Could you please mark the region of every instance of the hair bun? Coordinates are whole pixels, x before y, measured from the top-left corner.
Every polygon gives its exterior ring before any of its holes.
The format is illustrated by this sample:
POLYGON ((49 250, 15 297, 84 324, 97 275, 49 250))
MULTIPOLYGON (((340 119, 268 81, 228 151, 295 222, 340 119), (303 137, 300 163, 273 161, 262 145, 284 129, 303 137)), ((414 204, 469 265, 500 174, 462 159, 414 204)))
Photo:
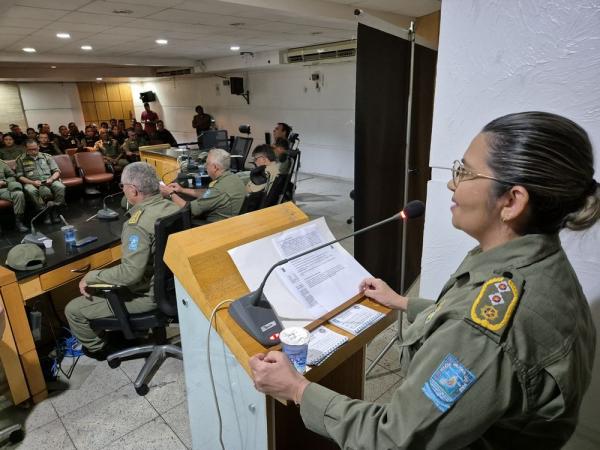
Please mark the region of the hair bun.
POLYGON ((572 230, 582 230, 592 227, 600 218, 600 193, 599 184, 594 180, 592 180, 583 207, 566 217, 566 227, 572 230))

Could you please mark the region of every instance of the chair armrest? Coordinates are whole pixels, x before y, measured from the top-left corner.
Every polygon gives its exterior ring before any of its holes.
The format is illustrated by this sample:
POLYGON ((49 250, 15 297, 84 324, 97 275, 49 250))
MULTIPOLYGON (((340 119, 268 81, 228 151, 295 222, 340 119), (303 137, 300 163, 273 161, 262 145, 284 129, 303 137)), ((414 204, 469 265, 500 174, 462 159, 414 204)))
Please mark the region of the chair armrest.
POLYGON ((126 339, 131 340, 135 338, 135 336, 129 324, 129 313, 125 307, 124 303, 118 295, 119 291, 122 287, 117 285, 103 284, 90 284, 87 288, 95 289, 105 294, 111 309, 116 318, 118 319, 122 333, 126 339))

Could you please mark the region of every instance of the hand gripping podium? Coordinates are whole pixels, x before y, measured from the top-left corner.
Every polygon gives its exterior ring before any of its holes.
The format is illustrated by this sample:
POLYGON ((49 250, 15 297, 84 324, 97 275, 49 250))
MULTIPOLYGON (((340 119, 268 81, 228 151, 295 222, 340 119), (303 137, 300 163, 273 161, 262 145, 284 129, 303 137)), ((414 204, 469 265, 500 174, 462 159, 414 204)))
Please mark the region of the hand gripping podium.
MULTIPOLYGON (((216 406, 213 397, 207 359, 207 336, 211 312, 223 300, 234 300, 250 292, 227 251, 241 245, 307 222, 309 218, 292 203, 283 204, 181 232, 169 236, 164 258, 175 277, 190 426, 194 449, 220 449, 219 432, 216 406)), ((217 396, 222 422, 222 437, 226 450, 262 450, 302 448, 321 449, 338 448, 333 443, 305 429, 296 406, 279 401, 256 391, 251 377, 248 361, 254 354, 268 351, 235 323, 224 307, 216 313, 210 339, 210 355, 217 396)), ((350 305, 358 302, 385 313, 386 317, 357 336, 353 336, 329 324, 325 325, 349 337, 349 341, 319 366, 311 368, 306 374, 307 378, 353 398, 363 398, 366 344, 394 321, 396 316, 392 311, 359 295, 306 327, 312 330, 350 305)))

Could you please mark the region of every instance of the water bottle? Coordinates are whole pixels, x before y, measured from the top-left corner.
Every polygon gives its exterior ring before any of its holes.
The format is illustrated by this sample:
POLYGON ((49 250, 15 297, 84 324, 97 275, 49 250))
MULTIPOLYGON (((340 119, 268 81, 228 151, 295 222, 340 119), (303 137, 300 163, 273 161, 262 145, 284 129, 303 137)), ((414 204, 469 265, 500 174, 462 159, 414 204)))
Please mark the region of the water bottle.
POLYGON ((194 179, 195 188, 198 189, 200 189, 202 185, 202 177, 200 172, 199 172, 195 174, 194 179))

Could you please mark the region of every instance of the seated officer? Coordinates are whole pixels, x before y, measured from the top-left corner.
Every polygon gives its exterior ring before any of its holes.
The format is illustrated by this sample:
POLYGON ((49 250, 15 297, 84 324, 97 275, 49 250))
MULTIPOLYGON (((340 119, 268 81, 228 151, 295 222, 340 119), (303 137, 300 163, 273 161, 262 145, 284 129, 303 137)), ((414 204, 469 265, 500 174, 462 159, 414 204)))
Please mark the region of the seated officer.
MULTIPOLYGON (((58 206, 65 205, 65 186, 59 181, 60 171, 55 161, 51 156, 39 151, 38 144, 34 141, 27 141, 26 146, 26 152, 17 158, 16 163, 16 174, 19 181, 23 184, 26 196, 33 202, 37 211, 43 209, 51 200, 53 205, 58 206)), ((44 223, 49 224, 51 219, 55 223, 60 223, 60 219, 57 212, 54 208, 50 210, 50 216, 45 217, 44 223)))
POLYGON ((94 150, 102 153, 105 164, 118 168, 122 170, 129 162, 125 159, 123 150, 120 147, 116 139, 110 138, 109 133, 107 129, 100 129, 99 133, 100 139, 94 144, 94 150))
POLYGON ((85 127, 85 136, 81 139, 80 143, 82 150, 87 151, 93 151, 94 146, 99 138, 96 133, 95 127, 89 125, 85 127))
POLYGON ((292 168, 293 161, 290 157, 290 149, 289 140, 282 138, 278 138, 273 147, 276 157, 280 164, 279 169, 280 173, 284 174, 288 174, 292 168))
POLYGON ((147 145, 147 141, 143 137, 139 138, 135 131, 131 128, 127 130, 127 137, 121 147, 122 150, 125 154, 126 159, 130 162, 139 161, 139 147, 142 146, 147 145))
POLYGON ((107 345, 90 327, 89 321, 93 319, 112 316, 113 314, 105 298, 93 296, 88 292, 88 285, 100 283, 124 286, 125 306, 130 313, 140 313, 152 310, 157 307, 153 292, 154 264, 154 228, 156 220, 176 212, 179 208, 171 202, 162 198, 159 191, 159 182, 154 168, 144 162, 135 162, 124 168, 121 185, 128 202, 134 206, 126 213, 131 218, 124 222, 121 235, 122 247, 121 264, 109 268, 91 271, 80 281, 79 286, 82 296, 73 299, 65 308, 65 314, 72 332, 82 344, 87 355, 102 361, 111 351, 107 345))
POLYGON ((23 218, 25 210, 25 202, 24 195, 22 191, 22 185, 16 181, 15 174, 9 166, 4 161, 0 160, 0 199, 12 202, 15 218, 15 225, 19 232, 23 233, 28 231, 28 228, 23 225, 23 218))
POLYGON ((62 152, 53 141, 50 141, 49 135, 45 132, 41 132, 38 137, 39 146, 39 151, 53 156, 56 155, 63 154, 63 150, 62 152))
POLYGON ((24 147, 16 145, 12 135, 11 134, 7 134, 3 136, 3 140, 4 146, 0 150, 0 159, 5 161, 12 160, 16 160, 18 156, 24 153, 24 147))
POLYGON ((275 179, 279 174, 279 165, 276 161, 276 157, 274 151, 269 145, 264 144, 258 146, 253 150, 252 155, 256 166, 265 168, 264 170, 267 175, 267 180, 262 184, 257 184, 251 177, 245 187, 247 192, 256 192, 263 191, 268 192, 275 179))
POLYGON ((245 197, 245 190, 244 185, 240 178, 230 172, 230 156, 227 151, 220 149, 211 149, 208 154, 206 165, 206 171, 212 180, 208 189, 192 189, 184 188, 176 183, 172 183, 167 186, 161 186, 161 192, 163 196, 171 198, 179 207, 185 206, 186 202, 179 194, 184 194, 196 198, 190 203, 192 215, 203 220, 208 223, 214 222, 238 215, 245 197))

